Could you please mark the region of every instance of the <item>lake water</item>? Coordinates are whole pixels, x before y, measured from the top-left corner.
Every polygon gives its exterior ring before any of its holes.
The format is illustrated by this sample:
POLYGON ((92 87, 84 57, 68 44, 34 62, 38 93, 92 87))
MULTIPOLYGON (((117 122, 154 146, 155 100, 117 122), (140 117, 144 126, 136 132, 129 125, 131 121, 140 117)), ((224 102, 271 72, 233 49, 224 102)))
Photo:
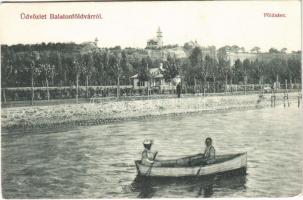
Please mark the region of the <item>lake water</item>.
POLYGON ((294 106, 287 108, 281 107, 242 111, 231 111, 224 113, 193 114, 132 121, 87 127, 80 127, 68 130, 51 130, 2 133, 2 191, 4 198, 106 198, 169 197, 287 197, 299 194, 302 188, 302 168, 303 162, 302 143, 303 117, 302 110, 294 106), (135 159, 139 159, 143 149, 142 142, 145 138, 153 138, 155 143, 153 149, 158 150, 158 158, 175 158, 201 152, 204 147, 203 140, 210 135, 213 139, 217 154, 227 154, 248 151, 248 162, 247 175, 242 175, 230 177, 215 177, 208 180, 177 180, 155 181, 149 184, 142 183, 136 179, 135 159))

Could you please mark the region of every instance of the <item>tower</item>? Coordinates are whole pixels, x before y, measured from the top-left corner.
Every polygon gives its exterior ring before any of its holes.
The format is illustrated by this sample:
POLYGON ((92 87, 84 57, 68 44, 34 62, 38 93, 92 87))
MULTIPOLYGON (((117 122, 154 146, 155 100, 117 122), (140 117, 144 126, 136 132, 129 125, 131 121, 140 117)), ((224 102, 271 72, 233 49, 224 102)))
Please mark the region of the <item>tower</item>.
POLYGON ((95 46, 99 45, 98 44, 98 40, 99 41, 97 37, 96 37, 94 41, 95 46))
POLYGON ((161 29, 159 28, 161 27, 158 27, 157 34, 158 43, 158 47, 162 48, 163 47, 163 43, 162 38, 163 38, 161 29))

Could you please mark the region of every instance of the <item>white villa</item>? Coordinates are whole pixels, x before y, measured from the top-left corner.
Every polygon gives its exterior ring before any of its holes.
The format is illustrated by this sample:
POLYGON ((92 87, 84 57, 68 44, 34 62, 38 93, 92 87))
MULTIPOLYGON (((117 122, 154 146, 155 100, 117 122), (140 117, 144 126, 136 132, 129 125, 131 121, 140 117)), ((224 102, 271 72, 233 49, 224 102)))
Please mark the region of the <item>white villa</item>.
POLYGON ((169 82, 165 81, 163 74, 161 72, 163 69, 163 65, 161 62, 160 65, 158 68, 150 68, 149 71, 151 78, 149 81, 140 81, 138 78, 138 74, 136 74, 129 78, 133 81, 132 82, 134 88, 145 87, 158 88, 162 90, 171 89, 173 89, 177 86, 175 85, 181 81, 181 78, 178 76, 171 81, 173 82, 169 82))

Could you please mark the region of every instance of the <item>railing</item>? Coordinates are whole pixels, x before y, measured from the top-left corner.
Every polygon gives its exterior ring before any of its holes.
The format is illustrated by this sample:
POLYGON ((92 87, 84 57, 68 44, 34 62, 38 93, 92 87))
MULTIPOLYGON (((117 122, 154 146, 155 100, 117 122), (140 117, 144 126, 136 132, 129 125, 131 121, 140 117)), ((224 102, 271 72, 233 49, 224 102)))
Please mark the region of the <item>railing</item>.
MULTIPOLYGON (((259 85, 261 84, 234 85, 236 84, 221 85, 217 84, 216 85, 208 84, 207 86, 199 85, 194 86, 183 85, 181 94, 196 95, 203 95, 207 96, 212 95, 240 94, 253 93, 291 92, 301 91, 301 84, 279 84, 279 87, 273 87, 273 85, 267 84, 259 85)), ((176 96, 176 86, 170 86, 169 88, 153 87, 149 88, 145 87, 134 87, 130 85, 121 85, 119 99, 130 100, 138 99, 161 98, 168 98, 176 96)), ((78 99, 86 99, 86 102, 111 101, 117 100, 117 86, 78 86, 78 99)), ((32 87, 17 87, 15 88, 1 88, 2 103, 16 101, 30 101, 32 98, 32 87)), ((65 86, 63 87, 49 87, 48 89, 50 97, 50 100, 54 100, 75 99, 77 94, 77 90, 75 86, 69 87, 65 86)), ((47 87, 34 87, 34 101, 40 101, 47 100, 47 87)))

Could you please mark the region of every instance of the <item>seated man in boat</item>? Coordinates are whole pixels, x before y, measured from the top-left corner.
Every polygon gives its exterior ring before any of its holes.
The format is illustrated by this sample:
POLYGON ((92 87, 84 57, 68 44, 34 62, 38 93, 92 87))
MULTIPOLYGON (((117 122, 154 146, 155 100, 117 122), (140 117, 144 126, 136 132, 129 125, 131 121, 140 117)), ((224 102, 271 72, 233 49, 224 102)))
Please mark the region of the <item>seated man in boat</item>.
POLYGON ((205 143, 206 147, 203 155, 203 164, 211 164, 215 162, 215 149, 212 145, 212 140, 209 136, 207 139, 206 137, 205 143))
POLYGON ((144 140, 143 145, 144 145, 144 149, 142 153, 141 164, 146 165, 150 165, 154 163, 155 157, 157 152, 153 152, 151 151, 151 147, 153 143, 153 141, 151 140, 144 140))

